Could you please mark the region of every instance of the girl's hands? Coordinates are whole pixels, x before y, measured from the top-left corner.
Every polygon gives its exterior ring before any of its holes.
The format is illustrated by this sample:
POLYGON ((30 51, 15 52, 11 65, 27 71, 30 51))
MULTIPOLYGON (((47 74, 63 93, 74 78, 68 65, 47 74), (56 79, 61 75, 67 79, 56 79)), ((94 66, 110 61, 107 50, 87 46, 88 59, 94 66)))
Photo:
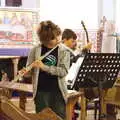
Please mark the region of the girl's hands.
POLYGON ((32 65, 33 69, 34 67, 38 68, 43 69, 44 67, 45 66, 43 62, 39 60, 37 60, 33 62, 32 65))

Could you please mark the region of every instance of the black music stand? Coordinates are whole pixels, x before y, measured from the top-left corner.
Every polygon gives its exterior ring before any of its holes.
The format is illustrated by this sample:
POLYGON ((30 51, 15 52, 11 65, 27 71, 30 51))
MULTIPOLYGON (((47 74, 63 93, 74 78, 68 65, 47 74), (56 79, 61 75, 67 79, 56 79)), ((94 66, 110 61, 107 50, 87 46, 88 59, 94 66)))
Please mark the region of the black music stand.
POLYGON ((100 103, 99 112, 99 118, 100 118, 104 115, 101 115, 101 91, 102 89, 111 88, 113 85, 117 77, 118 73, 120 70, 120 54, 118 53, 87 53, 85 56, 83 61, 79 69, 75 82, 73 86, 74 89, 79 90, 81 88, 85 88, 98 87, 99 93, 99 99, 100 103))

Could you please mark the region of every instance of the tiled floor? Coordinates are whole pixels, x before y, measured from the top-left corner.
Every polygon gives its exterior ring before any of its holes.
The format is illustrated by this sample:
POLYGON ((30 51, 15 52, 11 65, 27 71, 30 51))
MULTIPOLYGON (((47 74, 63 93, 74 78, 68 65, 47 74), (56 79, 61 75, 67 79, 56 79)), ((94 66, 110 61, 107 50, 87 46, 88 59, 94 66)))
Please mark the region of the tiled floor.
MULTIPOLYGON (((94 111, 92 110, 88 110, 87 113, 87 120, 94 120, 94 111)), ((80 120, 80 116, 79 116, 77 120, 80 120)))
MULTIPOLYGON (((35 108, 34 103, 32 98, 27 98, 26 107, 26 112, 29 113, 35 113, 35 108)), ((13 101, 11 102, 17 106, 19 105, 18 102, 19 102, 18 98, 14 98, 10 100, 13 101)))

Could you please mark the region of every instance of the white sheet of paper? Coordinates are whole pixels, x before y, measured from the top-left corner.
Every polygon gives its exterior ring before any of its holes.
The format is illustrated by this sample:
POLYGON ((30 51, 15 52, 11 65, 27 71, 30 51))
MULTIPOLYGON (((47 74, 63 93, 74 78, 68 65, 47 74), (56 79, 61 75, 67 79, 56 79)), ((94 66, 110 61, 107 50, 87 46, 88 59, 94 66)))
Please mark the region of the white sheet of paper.
POLYGON ((84 57, 79 57, 76 63, 72 63, 72 64, 65 79, 67 83, 67 85, 68 83, 69 85, 68 80, 71 81, 71 85, 70 83, 71 87, 73 86, 75 81, 80 67, 84 59, 84 57))

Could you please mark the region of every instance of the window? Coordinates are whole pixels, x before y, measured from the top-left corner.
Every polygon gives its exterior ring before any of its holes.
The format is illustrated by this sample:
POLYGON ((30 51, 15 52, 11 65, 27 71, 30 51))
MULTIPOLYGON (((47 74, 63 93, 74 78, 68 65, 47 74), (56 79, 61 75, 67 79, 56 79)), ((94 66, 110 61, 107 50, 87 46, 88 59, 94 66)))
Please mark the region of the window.
POLYGON ((22 0, 5 0, 5 6, 16 7, 18 7, 22 5, 22 0))

